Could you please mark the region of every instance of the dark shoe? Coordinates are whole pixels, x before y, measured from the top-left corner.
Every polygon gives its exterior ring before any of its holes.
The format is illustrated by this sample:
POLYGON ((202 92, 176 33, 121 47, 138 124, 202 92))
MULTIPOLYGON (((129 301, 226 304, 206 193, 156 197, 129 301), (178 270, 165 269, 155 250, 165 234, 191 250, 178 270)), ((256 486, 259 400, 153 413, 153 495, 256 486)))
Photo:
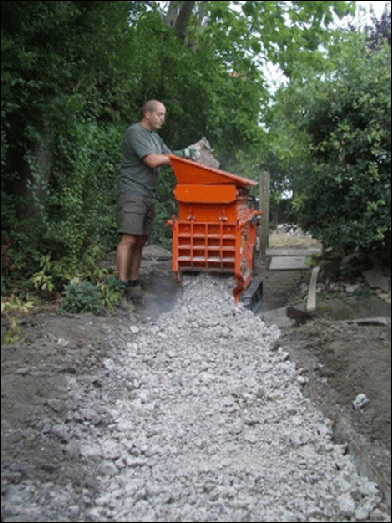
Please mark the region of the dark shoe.
POLYGON ((124 291, 122 300, 121 300, 120 304, 121 308, 122 308, 130 312, 132 312, 133 311, 135 307, 133 302, 130 296, 129 289, 130 288, 126 288, 124 291))
POLYGON ((140 284, 137 285, 128 287, 127 292, 130 299, 134 304, 141 304, 143 301, 143 292, 140 284))

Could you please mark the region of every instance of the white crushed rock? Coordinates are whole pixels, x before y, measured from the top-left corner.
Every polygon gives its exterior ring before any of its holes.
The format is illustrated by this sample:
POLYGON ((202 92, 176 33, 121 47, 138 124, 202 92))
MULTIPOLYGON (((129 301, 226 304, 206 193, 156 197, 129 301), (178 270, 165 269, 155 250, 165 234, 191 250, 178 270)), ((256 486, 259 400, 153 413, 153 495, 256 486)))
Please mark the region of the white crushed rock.
POLYGON ((331 422, 303 395, 300 376, 286 354, 275 346, 280 332, 276 326, 268 327, 256 316, 242 306, 233 306, 232 282, 203 275, 185 279, 183 296, 173 311, 159 316, 158 321, 124 325, 122 331, 108 332, 107 340, 111 349, 94 376, 73 376, 69 378, 69 392, 74 405, 63 428, 68 442, 64 450, 72 455, 78 454, 96 467, 100 492, 97 496, 87 489, 77 497, 71 486, 62 487, 52 483, 40 484, 26 481, 10 486, 4 500, 7 516, 3 521, 354 521, 374 521, 381 496, 377 486, 367 478, 359 476, 345 446, 334 443, 331 422), (108 418, 110 423, 99 423, 108 418))

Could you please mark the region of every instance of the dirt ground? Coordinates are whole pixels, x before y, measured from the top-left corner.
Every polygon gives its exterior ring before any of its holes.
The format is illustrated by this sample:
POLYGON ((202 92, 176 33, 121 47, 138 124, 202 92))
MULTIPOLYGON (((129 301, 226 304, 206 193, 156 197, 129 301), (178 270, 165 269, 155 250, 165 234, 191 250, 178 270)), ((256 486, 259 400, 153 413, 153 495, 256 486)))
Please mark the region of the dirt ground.
MULTIPOLYGON (((92 377, 108 350, 105 340, 105 324, 119 326, 128 320, 130 314, 120 308, 100 316, 71 314, 56 315, 55 308, 49 306, 44 309, 36 310, 18 321, 22 333, 19 340, 1 346, 2 448, 2 482, 19 482, 23 478, 33 478, 65 484, 69 482, 81 488, 94 485, 94 470, 82 474, 79 459, 64 451, 65 442, 60 431, 56 433, 56 425, 66 422, 71 406, 67 402, 66 376, 84 374, 92 377)), ((360 468, 378 482, 384 492, 386 505, 390 507, 391 374, 391 361, 390 352, 391 338, 389 325, 352 324, 329 320, 317 315, 301 326, 282 329, 279 344, 303 372, 305 394, 309 394, 335 423, 336 438, 347 442, 347 450, 356 456, 360 468), (364 393, 370 402, 361 409, 354 409, 352 403, 358 393, 364 393)), ((142 279, 149 294, 148 304, 134 311, 134 315, 140 322, 148 322, 163 310, 168 310, 174 304, 179 292, 172 279, 170 259, 159 250, 144 257, 142 264, 142 279)), ((309 282, 310 271, 269 271, 259 267, 258 272, 264 280, 264 307, 272 309, 295 303, 301 283, 309 282)), ((2 336, 7 329, 7 323, 2 317, 2 336)))

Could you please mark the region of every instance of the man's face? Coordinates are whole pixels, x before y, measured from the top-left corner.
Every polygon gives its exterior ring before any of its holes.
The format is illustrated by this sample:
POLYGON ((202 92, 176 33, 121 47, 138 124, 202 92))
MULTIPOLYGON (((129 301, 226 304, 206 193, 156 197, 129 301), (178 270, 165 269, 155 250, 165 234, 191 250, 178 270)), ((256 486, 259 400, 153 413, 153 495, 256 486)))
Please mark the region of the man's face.
POLYGON ((164 122, 165 118, 166 110, 164 105, 162 104, 157 104, 156 108, 154 111, 146 113, 146 119, 148 123, 148 125, 151 131, 156 129, 160 129, 164 122))

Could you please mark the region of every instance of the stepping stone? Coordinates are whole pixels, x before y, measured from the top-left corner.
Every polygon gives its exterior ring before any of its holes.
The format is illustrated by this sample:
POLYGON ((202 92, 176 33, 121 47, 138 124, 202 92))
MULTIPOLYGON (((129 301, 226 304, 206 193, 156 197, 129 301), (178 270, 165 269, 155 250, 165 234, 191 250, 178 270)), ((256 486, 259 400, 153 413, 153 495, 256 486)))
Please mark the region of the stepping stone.
POLYGON ((270 263, 269 270, 294 270, 309 269, 309 265, 305 261, 305 256, 273 256, 270 263))
POLYGON ((271 248, 266 248, 266 255, 269 256, 309 256, 319 254, 321 254, 322 250, 321 248, 306 248, 284 247, 275 247, 271 248))

